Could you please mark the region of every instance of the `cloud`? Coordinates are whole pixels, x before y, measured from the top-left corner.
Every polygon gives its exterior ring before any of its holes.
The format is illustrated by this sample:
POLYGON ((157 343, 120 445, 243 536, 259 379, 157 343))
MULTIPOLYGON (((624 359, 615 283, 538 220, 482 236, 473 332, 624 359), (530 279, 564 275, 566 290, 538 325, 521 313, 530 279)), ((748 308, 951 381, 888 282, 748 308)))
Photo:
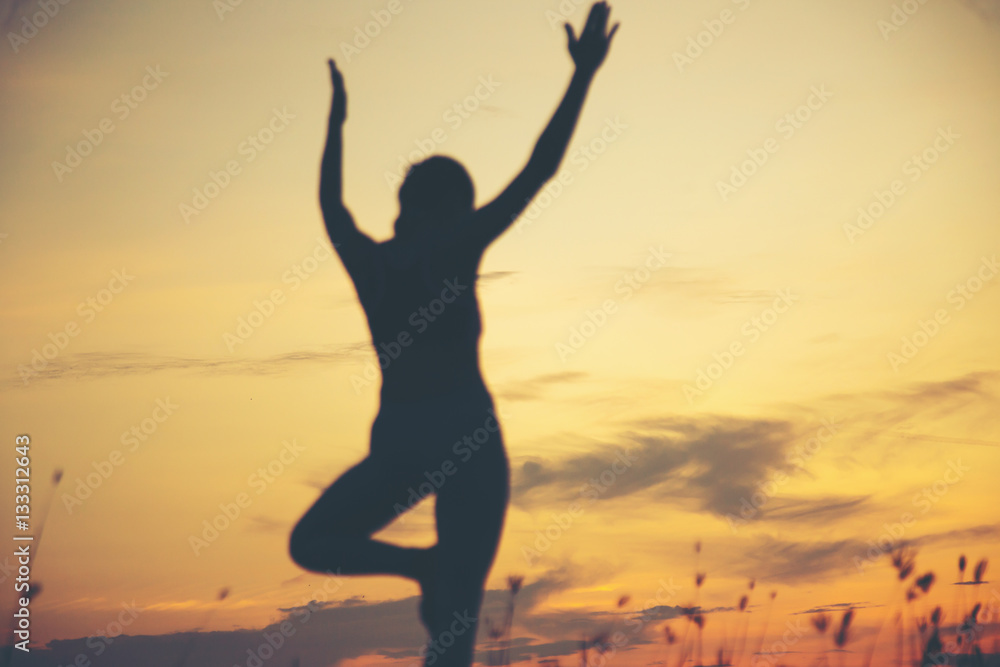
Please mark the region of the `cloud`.
POLYGON ((538 457, 528 457, 516 472, 512 486, 514 504, 524 507, 570 502, 596 495, 600 501, 641 494, 645 499, 694 505, 693 509, 709 511, 721 516, 739 511, 741 500, 750 498, 761 480, 772 470, 792 470, 785 453, 796 438, 796 427, 787 421, 709 416, 697 418, 665 418, 641 423, 637 432, 622 435, 618 444, 606 444, 577 455, 556 461, 538 457))
POLYGON ((732 557, 721 568, 741 576, 792 585, 821 580, 848 574, 859 575, 858 562, 862 562, 866 571, 870 568, 889 563, 888 553, 891 549, 902 546, 922 547, 933 545, 952 546, 1000 539, 1000 522, 928 534, 886 544, 887 550, 876 552, 874 559, 871 554, 872 545, 868 540, 876 540, 885 530, 880 526, 873 526, 871 535, 827 541, 804 541, 782 540, 769 535, 755 537, 748 543, 742 540, 735 545, 732 557))
POLYGON ((498 398, 509 401, 520 401, 537 400, 543 397, 547 389, 560 384, 580 382, 588 378, 589 374, 584 372, 569 371, 563 372, 538 375, 528 379, 508 384, 495 393, 498 398))
MULTIPOLYGON (((780 473, 808 473, 808 463, 802 463, 802 447, 818 433, 819 424, 832 424, 839 444, 825 454, 836 461, 862 449, 871 450, 873 441, 889 439, 996 446, 1000 443, 988 439, 926 434, 903 430, 914 419, 954 419, 958 414, 970 424, 989 418, 995 405, 1000 373, 990 370, 934 382, 920 382, 894 390, 827 397, 811 407, 788 406, 783 418, 750 418, 719 416, 664 417, 641 420, 606 441, 588 442, 575 434, 581 453, 558 459, 541 456, 519 457, 512 467, 512 503, 524 509, 566 506, 574 502, 627 500, 647 514, 652 503, 661 503, 692 511, 709 512, 720 517, 742 517, 741 510, 751 507, 754 521, 781 523, 842 520, 870 514, 880 503, 872 494, 834 494, 818 497, 789 497, 768 486, 780 473), (819 416, 851 414, 850 423, 819 416), (765 490, 766 503, 753 502, 765 490), (624 460, 632 463, 623 469, 624 460)), ((567 374, 535 377, 521 393, 535 395, 551 383, 573 379, 567 374)), ((628 511, 620 501, 615 507, 616 512, 628 511)))
POLYGON ((987 21, 1000 21, 1000 0, 964 0, 964 4, 975 12, 982 18, 987 21))
MULTIPOLYGON (((358 343, 327 351, 317 350, 302 350, 255 358, 231 356, 215 357, 175 356, 119 352, 92 352, 56 357, 28 381, 33 382, 61 379, 79 379, 156 373, 166 371, 192 371, 212 375, 246 374, 263 375, 284 372, 293 367, 306 364, 340 363, 364 358, 371 347, 368 343, 358 343)), ((16 373, 12 373, 13 379, 8 381, 8 385, 18 386, 22 384, 16 373)))
POLYGON ((514 276, 520 273, 519 271, 491 271, 477 274, 477 282, 481 285, 488 282, 501 280, 505 278, 514 276))
POLYGON ((755 519, 782 522, 798 522, 804 520, 831 522, 845 519, 870 510, 873 504, 871 495, 860 496, 827 496, 819 498, 785 497, 777 497, 769 499, 766 505, 762 506, 760 516, 755 519))
POLYGON ((866 434, 875 435, 907 436, 891 429, 905 426, 917 416, 924 422, 953 415, 959 410, 981 407, 984 415, 992 417, 1000 390, 1000 371, 980 371, 945 380, 913 383, 903 388, 862 394, 836 394, 820 401, 821 405, 840 414, 853 414, 852 422, 865 424, 873 429, 866 434))
POLYGON ((798 615, 824 613, 837 613, 846 611, 851 609, 875 608, 885 606, 880 604, 875 604, 866 601, 862 602, 837 603, 813 607, 806 610, 795 612, 789 612, 790 615, 798 615))
MULTIPOLYGON (((34 648, 17 661, 23 667, 50 667, 56 664, 74 664, 80 654, 104 667, 175 667, 185 655, 184 667, 217 667, 221 665, 246 665, 255 653, 266 664, 290 664, 295 657, 303 664, 329 664, 366 655, 417 660, 426 635, 417 618, 418 596, 379 602, 369 602, 355 596, 347 599, 319 601, 279 609, 282 615, 279 620, 261 629, 206 632, 182 632, 153 636, 120 636, 107 643, 99 639, 84 638, 55 640, 43 648, 34 648)), ((525 613, 554 593, 572 587, 575 583, 569 567, 561 567, 524 586, 517 598, 519 612, 525 613)), ((576 649, 575 641, 538 645, 530 650, 548 655, 572 655, 576 649)), ((486 591, 483 610, 505 608, 508 593, 504 590, 486 591)), ((535 640, 521 639, 522 646, 535 640)))
POLYGON ((857 571, 854 564, 855 556, 864 559, 869 548, 863 541, 856 539, 800 542, 783 540, 770 536, 758 536, 738 552, 734 560, 727 564, 726 568, 744 577, 787 584, 797 584, 857 571))

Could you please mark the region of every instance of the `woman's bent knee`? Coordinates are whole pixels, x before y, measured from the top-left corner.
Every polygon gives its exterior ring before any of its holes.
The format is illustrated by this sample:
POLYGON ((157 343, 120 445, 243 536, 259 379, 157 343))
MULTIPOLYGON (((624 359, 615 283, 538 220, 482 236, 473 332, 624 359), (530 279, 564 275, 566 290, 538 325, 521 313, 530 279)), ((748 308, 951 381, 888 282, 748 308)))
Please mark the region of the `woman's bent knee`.
POLYGON ((333 556, 329 536, 325 539, 307 524, 300 522, 293 530, 289 539, 289 554, 294 562, 305 569, 316 572, 322 572, 328 569, 333 556))
POLYGON ((308 541, 307 536, 302 528, 302 524, 300 522, 293 530, 290 536, 288 548, 291 559, 300 566, 308 569, 309 554, 308 541))

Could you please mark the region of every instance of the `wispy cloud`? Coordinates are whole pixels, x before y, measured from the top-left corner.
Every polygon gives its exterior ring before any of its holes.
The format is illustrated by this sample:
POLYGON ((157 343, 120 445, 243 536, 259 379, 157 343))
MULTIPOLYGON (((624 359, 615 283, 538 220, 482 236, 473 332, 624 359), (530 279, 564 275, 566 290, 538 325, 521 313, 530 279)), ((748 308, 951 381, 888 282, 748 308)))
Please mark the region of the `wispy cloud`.
POLYGON ((964 4, 969 7, 985 20, 990 21, 1000 21, 1000 1, 996 0, 964 0, 964 4))
MULTIPOLYGON (((862 537, 856 537, 826 541, 820 540, 802 541, 780 539, 769 535, 755 537, 748 541, 741 541, 734 546, 731 562, 726 563, 725 568, 742 576, 793 585, 809 581, 820 580, 857 572, 856 559, 866 559, 872 545, 862 537)), ((916 547, 977 543, 1000 538, 1000 523, 974 526, 962 529, 928 533, 903 540, 898 543, 916 547)))
MULTIPOLYGON (((184 667, 215 667, 232 664, 247 664, 248 654, 267 644, 264 634, 284 636, 285 642, 273 653, 277 664, 288 664, 296 657, 304 664, 331 664, 365 655, 378 655, 390 658, 416 658, 426 637, 417 617, 418 597, 370 603, 357 595, 349 598, 297 605, 279 609, 281 618, 262 629, 207 632, 183 632, 154 636, 121 636, 105 646, 99 662, 105 667, 129 667, 140 664, 146 667, 176 667, 179 657, 190 650, 184 667)), ((44 648, 35 648, 18 661, 25 667, 49 667, 54 664, 72 664, 79 655, 93 656, 93 647, 87 645, 87 638, 54 640, 44 648)), ((518 596, 518 609, 526 614, 549 596, 578 583, 567 567, 553 571, 526 585, 518 596)), ((529 647, 521 646, 524 651, 549 655, 572 655, 576 649, 575 642, 557 642, 529 647)), ((504 589, 487 590, 483 611, 503 608, 507 594, 504 589)), ((571 634, 568 622, 556 628, 562 637, 571 634)), ((481 652, 486 642, 480 640, 481 652)))
POLYGON ((525 380, 512 383, 505 385, 496 391, 497 397, 509 401, 520 401, 537 400, 543 397, 548 389, 560 384, 581 382, 589 377, 588 373, 572 371, 539 375, 525 380))
POLYGON ((731 417, 708 416, 696 418, 668 418, 646 421, 636 431, 622 435, 618 443, 601 445, 579 455, 556 461, 533 456, 524 461, 514 477, 513 498, 515 503, 522 506, 571 501, 590 480, 600 480, 625 450, 634 463, 626 472, 615 473, 613 482, 601 491, 600 500, 606 500, 639 494, 660 501, 680 503, 721 515, 739 511, 741 499, 750 497, 759 481, 771 470, 792 470, 784 454, 798 433, 791 422, 776 420, 756 420, 731 417))
MULTIPOLYGON (((364 358, 369 348, 368 343, 358 343, 327 350, 301 350, 263 357, 210 357, 158 355, 143 353, 117 352, 90 352, 56 358, 50 362, 32 378, 32 384, 48 380, 99 378, 111 376, 144 375, 167 371, 189 371, 212 375, 263 375, 284 372, 293 367, 310 364, 340 363, 364 358)), ((13 371, 8 374, 7 386, 21 386, 21 382, 13 371)))
POLYGON ((820 498, 807 498, 786 496, 769 500, 766 506, 761 508, 760 520, 780 522, 799 522, 803 520, 830 522, 844 520, 861 513, 871 510, 873 506, 872 496, 868 495, 858 496, 828 496, 820 498))

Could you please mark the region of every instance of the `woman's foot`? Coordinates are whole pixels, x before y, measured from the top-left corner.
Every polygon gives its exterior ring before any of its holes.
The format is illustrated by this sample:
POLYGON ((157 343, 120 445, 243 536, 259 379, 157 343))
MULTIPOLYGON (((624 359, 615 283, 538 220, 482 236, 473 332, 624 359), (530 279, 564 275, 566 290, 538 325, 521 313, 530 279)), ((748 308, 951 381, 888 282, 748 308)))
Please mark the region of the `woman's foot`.
POLYGON ((434 598, 436 590, 436 563, 437 545, 424 549, 420 562, 417 579, 421 590, 421 599, 419 607, 419 612, 421 621, 430 634, 431 632, 434 598))

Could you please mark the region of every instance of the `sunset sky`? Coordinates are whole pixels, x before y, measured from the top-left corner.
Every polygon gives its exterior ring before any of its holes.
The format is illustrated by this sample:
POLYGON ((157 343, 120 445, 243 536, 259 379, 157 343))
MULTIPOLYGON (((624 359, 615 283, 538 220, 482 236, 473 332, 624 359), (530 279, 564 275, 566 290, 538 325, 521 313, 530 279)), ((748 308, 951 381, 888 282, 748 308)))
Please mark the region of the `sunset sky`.
MULTIPOLYGON (((607 631, 623 633, 607 664, 637 667, 679 659, 679 643, 667 650, 663 627, 685 634, 680 606, 705 610, 704 661, 748 631, 743 665, 760 649, 759 664, 810 665, 834 643, 808 622, 814 612, 856 609, 844 665, 860 665, 874 645, 879 665, 895 660, 895 615, 905 596, 886 553, 905 542, 917 550, 916 575, 934 571, 936 583, 906 612, 924 616, 941 604, 947 629, 977 600, 993 612, 981 646, 995 652, 1000 585, 958 586, 958 556, 1000 566, 1000 345, 1000 0, 776 0, 620 0, 611 6, 622 26, 592 87, 558 179, 485 256, 480 279, 483 372, 499 410, 512 467, 512 502, 482 615, 500 619, 509 574, 525 576, 514 619, 512 661, 578 663, 578 641, 607 631), (583 498, 584 511, 567 522, 568 507, 583 498)), ((336 58, 350 95, 344 137, 345 199, 361 228, 379 241, 391 237, 399 175, 407 163, 437 152, 461 160, 474 178, 479 206, 494 197, 522 167, 573 73, 561 21, 582 27, 590 4, 571 0, 185 1, 162 3, 6 0, 0 62, 0 327, 3 511, 12 516, 15 436, 31 436, 33 529, 47 516, 32 571, 43 590, 31 603, 32 652, 15 651, 14 665, 56 667, 84 655, 96 665, 173 665, 186 654, 186 667, 243 665, 277 623, 290 618, 298 630, 266 665, 411 667, 424 641, 413 581, 378 577, 331 579, 303 572, 286 553, 289 531, 323 488, 364 455, 379 399, 374 356, 360 304, 323 231, 316 189, 331 93, 326 58, 336 58), (305 621, 301 608, 312 599, 327 601, 305 621), (232 520, 218 518, 240 498, 247 501, 232 520)), ((434 543, 433 506, 428 500, 378 536, 405 545, 434 543)), ((3 619, 14 605, 12 548, 0 555, 3 619)))

